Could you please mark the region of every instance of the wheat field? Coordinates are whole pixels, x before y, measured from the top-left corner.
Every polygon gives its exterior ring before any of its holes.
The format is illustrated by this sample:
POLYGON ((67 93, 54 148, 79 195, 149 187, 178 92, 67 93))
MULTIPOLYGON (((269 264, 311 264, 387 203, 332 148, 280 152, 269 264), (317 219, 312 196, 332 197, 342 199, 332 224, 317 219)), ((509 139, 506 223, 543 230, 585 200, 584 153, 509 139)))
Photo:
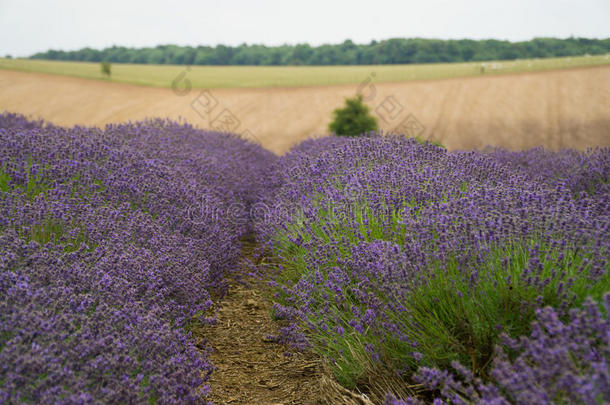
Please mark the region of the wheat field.
POLYGON ((610 66, 602 66, 528 73, 383 83, 376 77, 369 77, 358 84, 298 87, 192 89, 176 89, 148 87, 56 75, 0 70, 0 110, 7 110, 45 119, 61 125, 87 125, 100 126, 110 123, 154 117, 184 118, 195 126, 240 133, 279 154, 286 152, 294 144, 308 137, 326 135, 332 111, 343 104, 343 99, 361 92, 378 119, 381 129, 440 141, 450 149, 482 148, 488 145, 519 149, 543 145, 552 149, 567 147, 582 149, 591 146, 610 146, 610 66))

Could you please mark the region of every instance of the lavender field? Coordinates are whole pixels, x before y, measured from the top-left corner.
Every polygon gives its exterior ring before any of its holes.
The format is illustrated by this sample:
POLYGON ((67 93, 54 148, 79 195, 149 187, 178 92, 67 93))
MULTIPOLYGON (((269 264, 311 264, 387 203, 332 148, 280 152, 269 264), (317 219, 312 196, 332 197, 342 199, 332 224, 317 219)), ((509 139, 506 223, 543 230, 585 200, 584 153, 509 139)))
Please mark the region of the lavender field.
POLYGON ((210 346, 197 344, 191 332, 194 325, 214 328, 215 305, 221 303, 230 279, 245 277, 243 268, 266 282, 280 333, 269 338, 291 350, 313 352, 339 384, 377 404, 601 404, 610 401, 610 262, 610 149, 511 152, 499 149, 455 152, 401 136, 372 134, 358 138, 329 137, 305 141, 281 158, 235 135, 201 131, 185 123, 157 120, 95 128, 62 128, 4 112, 0 122, 0 403, 207 403, 210 374, 219 372, 209 360, 210 346), (254 237, 258 245, 253 258, 242 257, 241 240, 254 237))
POLYGON ((258 196, 261 165, 271 154, 234 136, 200 132, 184 125, 162 121, 110 126, 103 130, 76 127, 67 130, 6 113, 0 117, 0 281, 0 403, 199 403, 206 394, 205 375, 213 370, 205 351, 198 350, 190 337, 189 323, 210 321, 211 295, 222 296, 226 275, 235 269, 240 253, 239 239, 248 229, 248 224, 227 221, 226 210, 246 209, 258 196), (200 215, 202 204, 213 209, 213 215, 200 215))
POLYGON ((500 150, 449 152, 440 147, 399 136, 373 136, 365 138, 328 138, 303 143, 273 165, 266 203, 273 208, 266 219, 255 224, 259 239, 280 260, 268 265, 276 292, 275 316, 288 322, 278 338, 291 345, 315 350, 329 365, 339 383, 363 391, 378 402, 395 405, 429 403, 492 404, 606 403, 610 398, 609 349, 610 345, 608 251, 610 244, 610 150, 548 152, 541 149, 519 152, 500 150))

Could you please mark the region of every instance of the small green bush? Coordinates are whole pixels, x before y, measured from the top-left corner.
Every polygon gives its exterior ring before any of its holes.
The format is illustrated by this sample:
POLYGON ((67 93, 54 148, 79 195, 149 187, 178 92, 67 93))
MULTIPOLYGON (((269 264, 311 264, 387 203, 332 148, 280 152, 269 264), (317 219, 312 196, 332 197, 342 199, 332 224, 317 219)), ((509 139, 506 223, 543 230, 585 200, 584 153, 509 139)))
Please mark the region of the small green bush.
POLYGON ((363 103, 362 94, 352 98, 345 99, 345 107, 336 109, 333 112, 334 119, 329 126, 329 130, 340 136, 357 136, 370 131, 374 131, 378 129, 376 118, 370 114, 370 109, 363 103))
POLYGON ((111 75, 111 64, 108 62, 102 62, 101 64, 101 68, 102 74, 107 76, 110 77, 111 75))

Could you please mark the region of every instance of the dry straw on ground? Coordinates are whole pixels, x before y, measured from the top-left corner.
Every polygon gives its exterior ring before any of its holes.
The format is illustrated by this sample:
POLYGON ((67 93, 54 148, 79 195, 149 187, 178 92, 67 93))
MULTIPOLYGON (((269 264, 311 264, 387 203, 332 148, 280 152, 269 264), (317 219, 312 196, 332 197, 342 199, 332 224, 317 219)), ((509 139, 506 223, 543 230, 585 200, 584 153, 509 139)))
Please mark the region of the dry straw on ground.
MULTIPOLYGON (((363 91, 371 108, 387 120, 379 119, 381 130, 393 130, 411 114, 423 127, 421 137, 437 139, 450 149, 468 149, 494 145, 518 150, 540 145, 555 149, 567 147, 582 149, 591 146, 610 146, 610 118, 607 112, 610 105, 610 66, 507 75, 393 83, 373 83, 374 91, 366 85, 363 91), (401 104, 389 113, 387 104, 381 105, 390 96, 401 104)), ((200 92, 194 89, 181 97, 169 89, 153 88, 58 76, 1 70, 0 75, 0 110, 8 110, 46 119, 61 125, 99 125, 156 116, 175 118, 182 117, 197 126, 208 128, 216 113, 228 109, 239 121, 237 132, 250 131, 264 146, 277 153, 284 153, 294 144, 313 135, 326 133, 332 110, 343 104, 343 98, 355 95, 358 86, 351 85, 287 88, 213 89, 212 93, 218 104, 211 115, 201 115, 191 107, 200 92)))

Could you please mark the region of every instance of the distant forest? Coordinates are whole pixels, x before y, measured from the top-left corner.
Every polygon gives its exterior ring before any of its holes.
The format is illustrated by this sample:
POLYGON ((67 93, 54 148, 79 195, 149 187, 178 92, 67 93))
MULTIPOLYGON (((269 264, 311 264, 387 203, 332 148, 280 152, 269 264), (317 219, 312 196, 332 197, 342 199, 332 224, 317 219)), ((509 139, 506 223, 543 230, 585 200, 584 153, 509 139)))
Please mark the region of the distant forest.
POLYGON ((152 48, 131 48, 115 46, 101 50, 86 48, 75 51, 65 51, 51 50, 31 56, 31 58, 51 60, 153 64, 206 65, 348 65, 397 64, 505 60, 603 54, 610 52, 610 38, 604 39, 570 38, 565 39, 547 38, 538 38, 521 42, 513 42, 497 40, 445 40, 414 38, 409 39, 396 38, 367 44, 356 44, 349 40, 337 45, 312 46, 305 44, 276 46, 252 45, 245 44, 234 47, 219 45, 214 47, 206 46, 192 47, 188 46, 162 45, 152 48))

